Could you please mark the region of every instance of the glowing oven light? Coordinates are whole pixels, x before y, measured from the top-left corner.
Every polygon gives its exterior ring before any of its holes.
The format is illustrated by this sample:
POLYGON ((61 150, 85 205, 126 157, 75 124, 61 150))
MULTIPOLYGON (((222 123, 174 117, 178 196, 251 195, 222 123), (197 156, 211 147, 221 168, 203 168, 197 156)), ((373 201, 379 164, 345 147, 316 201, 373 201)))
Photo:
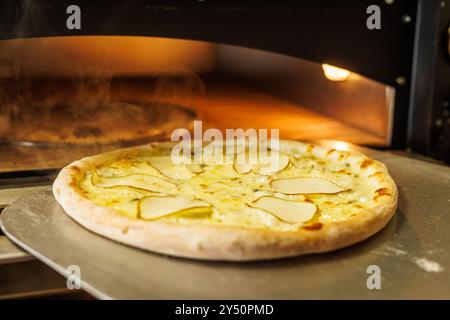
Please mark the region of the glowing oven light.
POLYGON ((344 81, 349 78, 350 72, 351 71, 334 66, 326 64, 322 64, 323 71, 326 78, 332 81, 344 81))

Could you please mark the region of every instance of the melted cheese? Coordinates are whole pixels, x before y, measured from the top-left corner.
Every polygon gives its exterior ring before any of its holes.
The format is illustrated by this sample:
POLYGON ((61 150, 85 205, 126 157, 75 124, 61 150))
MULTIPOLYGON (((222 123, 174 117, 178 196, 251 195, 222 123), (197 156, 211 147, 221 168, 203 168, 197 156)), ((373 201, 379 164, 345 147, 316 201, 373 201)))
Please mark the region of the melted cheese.
MULTIPOLYGON (((246 174, 238 174, 233 168, 233 164, 219 165, 204 165, 202 172, 194 174, 192 178, 184 180, 173 180, 177 187, 179 194, 208 202, 213 207, 213 214, 204 216, 182 216, 172 215, 160 218, 159 221, 169 221, 186 224, 217 224, 250 228, 263 228, 284 231, 295 230, 301 227, 302 223, 286 223, 262 210, 247 205, 262 196, 272 195, 281 199, 313 202, 317 207, 317 211, 311 222, 320 222, 324 223, 344 220, 356 214, 363 214, 361 209, 371 205, 371 198, 367 196, 374 192, 373 188, 364 180, 350 171, 346 164, 328 162, 311 157, 299 157, 290 155, 290 165, 283 170, 270 176, 260 174, 252 171, 246 174), (334 194, 287 195, 271 190, 270 181, 274 179, 294 177, 316 177, 326 179, 349 190, 334 194)), ((132 218, 138 218, 138 204, 140 199, 154 193, 149 191, 123 186, 118 186, 105 188, 94 185, 91 180, 94 171, 87 171, 79 186, 86 191, 87 197, 96 204, 113 208, 119 213, 132 218)), ((115 177, 133 174, 144 174, 164 178, 161 172, 151 165, 151 155, 130 159, 123 159, 107 165, 98 166, 95 170, 99 174, 106 177, 115 177)))

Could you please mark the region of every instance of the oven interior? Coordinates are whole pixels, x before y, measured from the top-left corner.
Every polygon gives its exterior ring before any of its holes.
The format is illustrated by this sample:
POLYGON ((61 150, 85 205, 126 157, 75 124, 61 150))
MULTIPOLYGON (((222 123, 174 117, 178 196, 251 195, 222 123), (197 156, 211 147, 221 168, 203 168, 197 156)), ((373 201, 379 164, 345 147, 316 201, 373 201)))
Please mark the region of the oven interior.
POLYGON ((198 41, 176 39, 143 37, 93 36, 89 37, 62 37, 8 40, 0 42, 0 133, 2 154, 1 167, 3 172, 57 169, 71 161, 94 152, 151 141, 168 139, 175 128, 192 128, 192 120, 201 120, 203 128, 234 129, 280 129, 280 138, 310 140, 330 139, 377 147, 390 147, 395 89, 353 72, 285 55, 249 48, 198 41))

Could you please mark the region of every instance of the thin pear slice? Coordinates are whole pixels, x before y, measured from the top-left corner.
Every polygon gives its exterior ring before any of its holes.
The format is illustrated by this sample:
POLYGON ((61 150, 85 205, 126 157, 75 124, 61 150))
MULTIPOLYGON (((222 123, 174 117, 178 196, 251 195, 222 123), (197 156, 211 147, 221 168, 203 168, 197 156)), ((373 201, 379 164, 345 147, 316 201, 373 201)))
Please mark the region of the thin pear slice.
POLYGON ((193 208, 187 209, 180 212, 176 213, 177 217, 193 219, 202 219, 209 218, 213 212, 213 210, 209 207, 195 207, 193 208))
POLYGON ((246 174, 251 172, 252 171, 255 164, 253 162, 257 161, 257 154, 253 153, 252 155, 250 152, 253 152, 249 150, 244 151, 246 152, 240 152, 236 154, 235 154, 234 158, 233 169, 239 174, 246 174))
POLYGON ((176 180, 190 179, 193 175, 193 172, 187 168, 185 164, 174 164, 170 156, 162 156, 160 157, 153 157, 149 159, 151 165, 155 167, 161 174, 171 179, 176 180))
POLYGON ((247 162, 243 163, 240 162, 240 157, 236 155, 233 167, 235 171, 239 174, 246 174, 253 171, 262 175, 269 175, 274 174, 281 171, 286 168, 289 164, 289 157, 283 154, 279 153, 278 154, 274 154, 262 156, 261 154, 256 158, 258 163, 251 163, 248 156, 244 158, 247 162))
POLYGON ((239 174, 246 174, 251 172, 252 170, 252 165, 250 164, 239 164, 236 160, 233 166, 234 170, 239 174))
POLYGON ((252 207, 260 209, 269 213, 273 215, 283 222, 292 223, 300 223, 308 221, 312 219, 317 210, 317 208, 314 204, 306 202, 292 201, 282 199, 269 196, 265 196, 260 198, 253 202, 252 207))
POLYGON ((171 215, 178 214, 188 217, 191 215, 194 217, 205 215, 212 212, 211 205, 203 201, 178 197, 171 197, 149 196, 140 200, 138 207, 140 219, 153 220, 171 215))
POLYGON ((337 185, 335 183, 325 179, 314 177, 295 177, 293 178, 286 178, 273 180, 270 185, 273 190, 286 194, 335 194, 349 189, 347 189, 337 185))
POLYGON ((100 175, 95 171, 92 176, 91 180, 93 185, 100 187, 110 187, 125 186, 137 188, 159 193, 173 193, 177 191, 176 185, 164 179, 157 177, 149 175, 139 174, 133 174, 125 176, 109 177, 104 177, 100 175))
POLYGON ((261 156, 260 154, 258 164, 254 168, 255 171, 263 175, 267 175, 274 174, 283 170, 288 166, 290 161, 288 156, 282 153, 277 152, 269 155, 261 156))

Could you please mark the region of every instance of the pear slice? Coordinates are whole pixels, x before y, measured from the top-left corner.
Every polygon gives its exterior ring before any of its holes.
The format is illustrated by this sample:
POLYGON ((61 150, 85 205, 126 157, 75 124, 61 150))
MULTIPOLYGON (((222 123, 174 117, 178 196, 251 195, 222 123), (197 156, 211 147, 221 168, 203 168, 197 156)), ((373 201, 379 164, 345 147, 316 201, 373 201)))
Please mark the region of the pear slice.
POLYGON ((238 164, 237 161, 235 161, 233 167, 235 171, 239 174, 246 174, 251 172, 252 170, 252 165, 248 164, 238 164))
POLYGON ((286 178, 273 180, 270 185, 273 190, 286 194, 335 194, 349 189, 341 187, 330 181, 325 179, 314 177, 296 177, 294 178, 286 178))
POLYGON ((290 161, 288 156, 284 154, 277 152, 278 153, 262 156, 260 154, 258 164, 254 168, 255 171, 263 175, 267 175, 274 174, 283 170, 288 166, 290 161))
POLYGON ((240 152, 234 155, 233 169, 239 174, 246 174, 250 173, 253 169, 254 164, 251 160, 253 160, 253 162, 257 161, 257 154, 253 154, 254 159, 252 159, 251 159, 251 155, 249 150, 244 151, 246 152, 240 152))
POLYGON ((193 172, 187 168, 185 164, 173 164, 171 157, 167 156, 163 156, 159 157, 153 157, 149 159, 151 165, 155 167, 161 174, 171 179, 176 180, 190 179, 193 175, 193 172))
POLYGON ((307 202, 291 201, 273 197, 269 196, 264 196, 253 202, 252 207, 260 209, 269 213, 273 215, 283 222, 292 223, 300 223, 308 221, 312 219, 317 210, 317 208, 314 204, 307 202))
POLYGON ((250 163, 249 157, 247 155, 246 159, 249 161, 245 163, 239 163, 238 161, 239 157, 236 155, 233 167, 235 171, 239 174, 246 174, 252 171, 256 172, 262 175, 269 175, 274 174, 281 171, 286 168, 289 164, 289 157, 283 154, 279 153, 276 155, 264 155, 266 156, 258 155, 258 162, 254 164, 250 163))
POLYGON ((109 177, 104 177, 100 175, 95 171, 92 176, 91 179, 92 184, 99 187, 108 187, 125 186, 137 188, 159 193, 173 193, 177 191, 176 185, 164 179, 157 177, 149 175, 141 174, 133 174, 125 176, 109 177))
POLYGON ((209 207, 196 207, 188 209, 176 213, 177 217, 193 219, 202 219, 209 218, 213 212, 213 210, 209 207))
POLYGON ((212 212, 211 205, 203 201, 178 197, 149 196, 141 199, 138 206, 139 213, 139 217, 145 220, 153 220, 170 215, 179 214, 189 218, 190 214, 194 217, 210 214, 212 212))

